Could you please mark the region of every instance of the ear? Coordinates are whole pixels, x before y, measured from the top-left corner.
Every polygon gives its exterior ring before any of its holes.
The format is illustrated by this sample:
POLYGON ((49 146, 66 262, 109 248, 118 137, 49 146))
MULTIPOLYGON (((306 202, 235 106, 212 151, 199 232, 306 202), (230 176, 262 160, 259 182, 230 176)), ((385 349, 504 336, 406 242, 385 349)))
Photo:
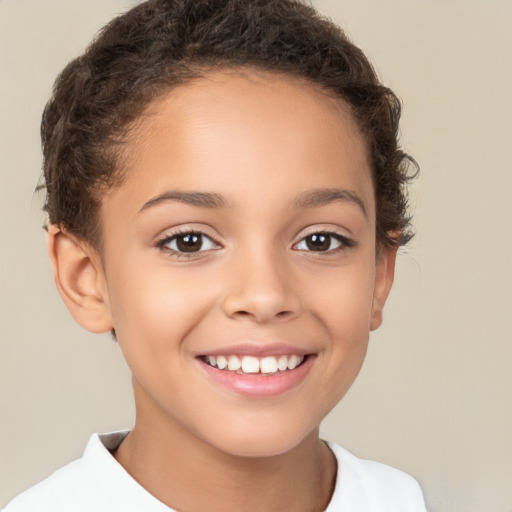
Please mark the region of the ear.
POLYGON ((395 264, 397 248, 391 248, 385 247, 381 249, 377 259, 376 268, 376 272, 374 292, 372 308, 370 324, 370 330, 375 330, 382 324, 383 309, 392 286, 394 278, 395 264))
POLYGON ((48 252, 52 263, 55 282, 60 295, 76 322, 88 331, 95 333, 102 333, 110 331, 113 327, 108 302, 106 282, 100 257, 96 251, 86 243, 79 241, 54 224, 48 228, 47 244, 48 252))

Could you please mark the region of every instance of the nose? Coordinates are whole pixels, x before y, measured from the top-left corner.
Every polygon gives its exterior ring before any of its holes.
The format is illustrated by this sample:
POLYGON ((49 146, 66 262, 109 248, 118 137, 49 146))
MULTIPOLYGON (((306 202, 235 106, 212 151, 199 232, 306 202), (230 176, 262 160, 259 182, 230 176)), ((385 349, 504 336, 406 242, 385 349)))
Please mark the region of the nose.
POLYGON ((230 267, 228 280, 229 284, 228 291, 223 300, 223 309, 225 314, 232 319, 246 319, 258 323, 265 323, 288 320, 297 317, 300 311, 300 300, 290 285, 293 280, 291 273, 284 262, 272 254, 265 254, 261 250, 251 254, 240 257, 238 261, 230 267))

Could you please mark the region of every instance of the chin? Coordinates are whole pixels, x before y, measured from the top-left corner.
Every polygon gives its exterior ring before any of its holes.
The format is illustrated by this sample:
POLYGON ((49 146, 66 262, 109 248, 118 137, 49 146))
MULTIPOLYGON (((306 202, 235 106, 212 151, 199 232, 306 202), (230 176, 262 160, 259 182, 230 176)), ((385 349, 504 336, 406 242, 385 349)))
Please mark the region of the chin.
POLYGON ((291 451, 316 432, 318 436, 318 428, 312 432, 298 431, 294 431, 288 427, 283 429, 276 428, 271 424, 261 428, 253 428, 241 430, 236 430, 230 429, 228 438, 225 436, 226 432, 215 440, 211 439, 206 441, 221 451, 236 457, 259 458, 272 457, 279 456, 291 451))

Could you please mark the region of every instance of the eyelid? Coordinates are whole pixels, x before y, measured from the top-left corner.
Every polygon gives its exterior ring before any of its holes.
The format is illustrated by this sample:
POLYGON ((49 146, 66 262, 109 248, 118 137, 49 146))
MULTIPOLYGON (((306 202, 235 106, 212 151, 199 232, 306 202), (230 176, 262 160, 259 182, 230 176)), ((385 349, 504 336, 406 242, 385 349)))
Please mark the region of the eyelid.
POLYGON ((159 249, 180 257, 190 258, 222 247, 222 244, 214 237, 209 234, 205 233, 205 231, 197 228, 181 227, 166 232, 154 242, 153 246, 159 249), (189 234, 193 234, 203 236, 212 242, 217 248, 188 252, 190 253, 178 251, 166 246, 168 244, 174 239, 182 235, 186 235, 189 234))
POLYGON ((210 239, 219 245, 223 245, 219 241, 220 235, 215 234, 216 230, 215 230, 207 224, 191 222, 192 223, 185 223, 169 227, 160 231, 160 234, 158 234, 154 237, 155 241, 152 245, 156 245, 167 239, 181 235, 188 234, 201 234, 210 239))
POLYGON ((338 240, 342 244, 339 248, 330 249, 326 251, 308 251, 301 249, 305 252, 316 252, 320 254, 327 254, 335 252, 339 250, 343 251, 352 248, 356 246, 356 241, 351 237, 332 228, 314 228, 309 231, 301 235, 300 239, 293 244, 292 248, 296 248, 295 247, 309 237, 316 234, 323 234, 328 235, 338 240))
POLYGON ((336 225, 325 223, 327 224, 320 223, 308 226, 300 230, 296 237, 298 241, 308 236, 321 233, 330 234, 338 236, 344 239, 355 241, 350 233, 348 229, 340 227, 336 225))

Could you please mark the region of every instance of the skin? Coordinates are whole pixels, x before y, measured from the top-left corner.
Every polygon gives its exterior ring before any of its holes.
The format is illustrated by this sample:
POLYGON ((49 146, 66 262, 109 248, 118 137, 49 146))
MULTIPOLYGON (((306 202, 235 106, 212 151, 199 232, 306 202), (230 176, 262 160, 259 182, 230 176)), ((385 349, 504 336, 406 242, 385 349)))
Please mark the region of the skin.
POLYGON ((324 510, 331 497, 336 474, 335 458, 318 437, 319 423, 349 389, 363 364, 370 331, 380 326, 384 304, 393 280, 395 250, 384 249, 377 254, 375 238, 375 200, 365 142, 344 103, 288 76, 249 72, 219 72, 172 91, 153 103, 132 132, 124 183, 104 197, 101 213, 103 236, 102 254, 53 225, 49 231, 49 250, 59 291, 77 322, 92 332, 107 332, 114 326, 121 349, 132 371, 137 414, 135 426, 114 456, 156 498, 177 510, 303 511, 324 510), (246 342, 261 346, 280 341, 311 353, 310 369, 297 386, 274 397, 243 396, 214 382, 203 370, 196 356, 246 342), (171 191, 213 193, 223 197, 223 204, 206 208, 161 196, 171 191), (202 249, 186 256, 174 252, 176 231, 205 233, 202 249), (351 241, 345 245, 332 236, 328 250, 312 250, 305 241, 314 232, 333 233, 351 241), (345 192, 320 204, 296 204, 299 198, 318 189, 341 190, 345 192))

